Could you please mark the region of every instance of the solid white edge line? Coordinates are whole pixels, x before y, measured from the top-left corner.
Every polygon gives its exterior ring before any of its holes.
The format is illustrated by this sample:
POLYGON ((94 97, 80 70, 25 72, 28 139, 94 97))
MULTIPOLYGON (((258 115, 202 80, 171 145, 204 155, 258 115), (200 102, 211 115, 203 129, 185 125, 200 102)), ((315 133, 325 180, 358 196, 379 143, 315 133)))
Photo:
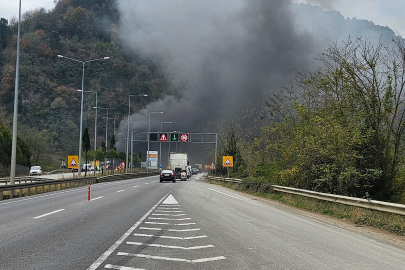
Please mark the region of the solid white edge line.
POLYGON ((91 201, 92 201, 103 198, 105 196, 99 196, 101 197, 97 197, 90 200, 91 201))
POLYGON ((66 209, 60 209, 55 211, 39 216, 33 218, 33 219, 37 219, 53 214, 64 210, 66 209))
POLYGON ((139 220, 123 235, 105 252, 90 266, 86 269, 89 270, 94 270, 98 268, 115 250, 118 246, 122 244, 125 240, 143 221, 144 220, 148 217, 158 205, 166 198, 168 194, 167 194, 161 199, 139 220))
POLYGON ((261 207, 261 206, 252 202, 247 201, 243 199, 237 197, 223 192, 213 189, 209 188, 206 188, 209 190, 225 195, 232 198, 240 200, 244 202, 246 202, 250 204, 254 204, 253 205, 261 207))

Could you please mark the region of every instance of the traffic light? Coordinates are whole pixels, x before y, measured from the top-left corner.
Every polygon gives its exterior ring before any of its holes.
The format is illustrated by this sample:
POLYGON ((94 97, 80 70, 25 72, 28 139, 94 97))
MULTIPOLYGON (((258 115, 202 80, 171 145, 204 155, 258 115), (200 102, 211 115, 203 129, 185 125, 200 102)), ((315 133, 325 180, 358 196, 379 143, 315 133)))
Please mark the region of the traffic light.
POLYGON ((159 141, 164 142, 168 141, 168 134, 166 133, 160 133, 159 136, 159 141))
POLYGON ((180 141, 183 142, 188 142, 189 140, 189 134, 188 133, 184 133, 180 135, 180 141))
POLYGON ((158 133, 150 133, 149 137, 149 141, 158 141, 158 133))
POLYGON ((178 142, 179 141, 179 137, 181 137, 177 134, 179 133, 171 133, 170 136, 170 141, 174 142, 178 142))

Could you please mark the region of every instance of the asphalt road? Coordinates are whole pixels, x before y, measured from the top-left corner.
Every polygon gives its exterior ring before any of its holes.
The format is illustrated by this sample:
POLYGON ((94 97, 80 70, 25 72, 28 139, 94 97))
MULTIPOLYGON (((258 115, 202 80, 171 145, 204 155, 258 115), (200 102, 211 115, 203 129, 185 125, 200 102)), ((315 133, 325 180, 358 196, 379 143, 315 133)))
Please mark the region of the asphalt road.
POLYGON ((229 190, 197 180, 198 174, 187 181, 159 183, 159 176, 91 185, 91 201, 87 201, 87 187, 78 188, 0 202, 0 269, 141 269, 316 269, 405 269, 405 251, 340 228, 303 216, 290 213, 229 190))

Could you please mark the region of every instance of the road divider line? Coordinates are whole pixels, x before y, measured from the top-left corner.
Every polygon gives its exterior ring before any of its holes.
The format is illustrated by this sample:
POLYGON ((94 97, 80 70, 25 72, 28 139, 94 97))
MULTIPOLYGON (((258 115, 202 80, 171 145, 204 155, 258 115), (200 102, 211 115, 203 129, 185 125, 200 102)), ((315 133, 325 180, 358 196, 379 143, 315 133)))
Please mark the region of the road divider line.
POLYGON ((138 242, 126 242, 126 244, 131 245, 145 246, 152 247, 156 247, 174 249, 191 250, 195 250, 199 249, 215 247, 213 245, 197 246, 190 247, 174 246, 168 245, 154 244, 150 244, 138 242))
POLYGON ((50 215, 57 213, 66 209, 60 209, 40 216, 35 217, 32 219, 37 219, 50 215))
POLYGON ((118 193, 125 191, 123 190, 120 190, 118 191, 115 192, 118 193))
POLYGON ((89 270, 94 270, 98 268, 115 250, 118 246, 122 244, 129 235, 144 221, 154 210, 167 196, 167 193, 163 198, 159 200, 157 204, 156 204, 139 220, 122 236, 105 252, 90 266, 86 269, 89 270))
POLYGON ((161 256, 157 256, 141 254, 135 254, 120 252, 118 252, 117 255, 120 256, 128 256, 133 257, 146 258, 160 260, 173 261, 191 263, 197 263, 213 261, 227 259, 223 256, 215 257, 208 258, 205 258, 193 260, 178 258, 165 257, 161 256))
POLYGON ((132 186, 135 188, 139 186, 140 185, 135 185, 137 186, 132 186))

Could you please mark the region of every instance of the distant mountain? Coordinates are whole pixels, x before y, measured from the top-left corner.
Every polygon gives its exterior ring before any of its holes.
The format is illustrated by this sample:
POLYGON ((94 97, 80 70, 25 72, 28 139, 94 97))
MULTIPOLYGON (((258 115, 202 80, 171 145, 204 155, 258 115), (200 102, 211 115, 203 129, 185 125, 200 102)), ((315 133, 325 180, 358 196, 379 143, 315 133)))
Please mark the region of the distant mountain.
MULTIPOLYGON (((119 13, 116 8, 116 2, 111 0, 91 1, 60 0, 52 11, 48 12, 43 9, 29 11, 23 15, 24 20, 21 24, 21 42, 19 92, 19 112, 18 127, 19 135, 27 141, 38 164, 51 160, 60 165, 60 159, 77 152, 79 137, 80 104, 81 94, 75 90, 82 88, 82 63, 64 58, 58 58, 58 54, 82 61, 86 61, 109 56, 109 60, 97 61, 85 63, 84 90, 97 92, 98 102, 97 107, 109 108, 109 138, 113 133, 113 118, 117 124, 128 115, 128 95, 149 94, 148 98, 133 99, 131 103, 132 112, 141 108, 146 104, 172 92, 166 76, 160 67, 159 59, 151 59, 126 50, 122 47, 118 34, 119 13)), ((17 23, 9 26, 7 20, 2 19, 0 23, 1 80, 0 87, 0 117, 7 126, 11 127, 14 103, 15 63, 16 59, 17 23)), ((89 132, 94 134, 95 100, 95 93, 85 92, 83 125, 89 128, 89 132)), ((104 139, 106 110, 98 109, 98 147, 104 139)), ((92 146, 94 140, 92 135, 92 146)))
POLYGON ((376 25, 372 22, 367 20, 344 18, 340 12, 336 11, 323 11, 320 7, 307 4, 295 4, 291 6, 297 31, 310 33, 314 40, 320 48, 327 48, 331 43, 335 42, 340 43, 347 40, 349 36, 354 39, 357 37, 367 37, 371 42, 375 43, 380 39, 385 42, 391 42, 393 37, 395 37, 394 31, 388 27, 376 25))

